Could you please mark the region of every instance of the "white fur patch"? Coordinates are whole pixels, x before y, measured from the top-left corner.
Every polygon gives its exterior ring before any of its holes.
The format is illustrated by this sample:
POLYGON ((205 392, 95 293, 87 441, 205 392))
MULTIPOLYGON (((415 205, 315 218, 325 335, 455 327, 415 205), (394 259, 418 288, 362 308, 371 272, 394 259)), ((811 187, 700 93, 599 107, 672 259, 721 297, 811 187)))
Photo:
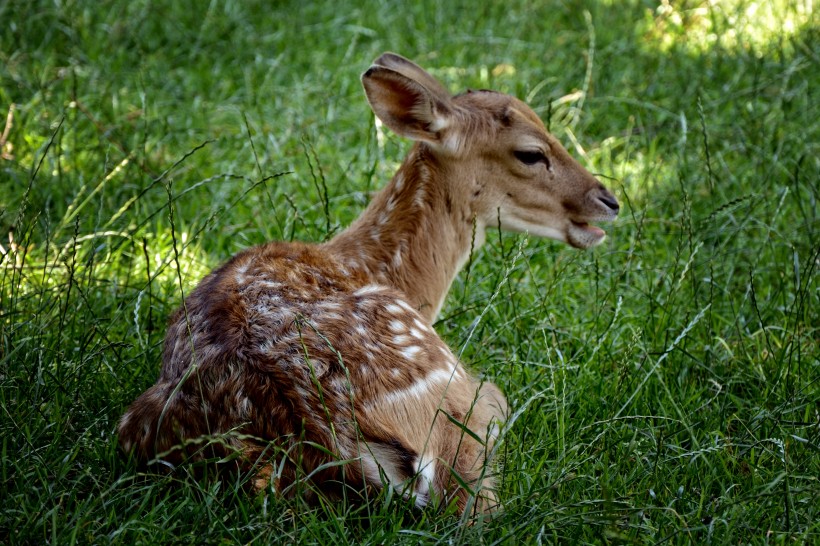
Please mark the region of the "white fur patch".
POLYGON ((454 130, 447 133, 444 138, 442 142, 442 147, 446 150, 454 154, 458 153, 464 144, 465 140, 465 135, 458 131, 454 130))
POLYGON ((370 284, 372 285, 367 285, 357 290, 352 294, 355 296, 362 296, 377 293, 384 289, 381 285, 370 284))
POLYGON ((424 324, 417 318, 414 318, 414 324, 417 328, 423 332, 429 332, 429 328, 424 324))
POLYGON ((389 325, 389 327, 392 331, 397 333, 400 332, 404 331, 406 329, 406 325, 402 322, 398 320, 392 320, 389 325))
MULTIPOLYGON (((390 197, 385 207, 386 212, 390 213, 394 210, 397 204, 398 200, 396 193, 395 193, 390 196, 390 197)), ((397 193, 401 189, 397 187, 397 193)))
POLYGON ((383 397, 383 401, 389 403, 406 403, 407 399, 412 399, 421 400, 431 386, 437 383, 450 381, 451 375, 448 370, 439 369, 432 372, 426 377, 418 379, 411 385, 403 389, 388 393, 383 397))
POLYGON ((414 198, 414 203, 416 206, 421 208, 425 205, 426 195, 427 194, 426 189, 422 184, 417 189, 414 198))
POLYGON ((393 314, 404 314, 403 309, 398 305, 392 304, 388 304, 385 308, 386 311, 393 314))
POLYGON ((330 301, 325 301, 318 303, 323 312, 336 311, 341 310, 342 306, 338 302, 330 301))
POLYGON ((423 350, 418 346, 412 345, 402 349, 401 354, 408 360, 412 360, 423 350))
POLYGON ((120 421, 120 427, 123 428, 127 427, 132 417, 132 413, 128 410, 122 417, 120 421))
POLYGON ((448 117, 437 115, 428 126, 428 130, 432 132, 437 132, 446 128, 450 125, 450 120, 448 117))
POLYGON ((461 378, 463 379, 464 376, 460 368, 455 361, 451 360, 447 362, 451 375, 451 376, 461 378))
POLYGON ((239 413, 242 418, 245 418, 249 415, 251 407, 251 402, 249 398, 245 396, 244 392, 240 389, 236 395, 236 404, 239 410, 239 413))
POLYGON ((435 476, 436 465, 434 459, 426 460, 424 456, 420 456, 415 465, 418 476, 417 478, 415 491, 416 495, 415 502, 416 506, 420 508, 425 506, 429 503, 431 490, 433 490, 433 483, 435 476))
POLYGON ((395 177, 395 189, 397 192, 402 190, 404 186, 405 182, 405 179, 403 175, 399 173, 395 177))

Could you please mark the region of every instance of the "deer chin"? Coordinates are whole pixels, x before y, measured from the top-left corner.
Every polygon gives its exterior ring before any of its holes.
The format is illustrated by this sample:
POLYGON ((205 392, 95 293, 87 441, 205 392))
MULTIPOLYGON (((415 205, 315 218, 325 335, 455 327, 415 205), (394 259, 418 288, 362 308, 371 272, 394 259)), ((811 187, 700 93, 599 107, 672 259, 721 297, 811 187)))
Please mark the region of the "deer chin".
POLYGON ((567 230, 567 241, 571 246, 582 249, 590 248, 599 244, 605 239, 606 235, 605 231, 599 227, 590 224, 586 222, 582 222, 571 220, 567 230))

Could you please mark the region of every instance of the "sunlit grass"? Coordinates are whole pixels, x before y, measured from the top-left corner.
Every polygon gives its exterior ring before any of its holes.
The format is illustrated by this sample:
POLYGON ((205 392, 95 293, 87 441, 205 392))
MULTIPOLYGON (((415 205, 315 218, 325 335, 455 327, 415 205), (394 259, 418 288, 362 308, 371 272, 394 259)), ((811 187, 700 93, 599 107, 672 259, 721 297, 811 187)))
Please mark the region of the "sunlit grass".
POLYGON ((760 51, 773 43, 788 44, 789 38, 812 21, 813 13, 813 1, 767 0, 711 0, 704 2, 673 2, 662 0, 654 11, 647 8, 643 25, 644 36, 648 46, 666 51, 676 46, 695 54, 701 54, 716 47, 727 51, 740 50, 760 51))

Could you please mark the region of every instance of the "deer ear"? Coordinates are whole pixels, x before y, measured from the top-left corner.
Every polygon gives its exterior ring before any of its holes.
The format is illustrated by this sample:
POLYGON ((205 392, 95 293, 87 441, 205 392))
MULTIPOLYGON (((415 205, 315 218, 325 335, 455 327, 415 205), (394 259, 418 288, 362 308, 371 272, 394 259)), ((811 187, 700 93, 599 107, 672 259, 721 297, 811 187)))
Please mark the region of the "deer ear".
POLYGON ((427 90, 434 94, 441 100, 446 102, 450 99, 451 95, 442 84, 421 67, 409 60, 399 55, 387 51, 374 61, 373 65, 385 67, 395 71, 422 84, 427 90))
POLYGON ((405 60, 412 67, 419 70, 438 86, 433 89, 429 89, 433 85, 408 70, 400 71, 376 64, 363 74, 362 81, 368 101, 377 117, 392 130, 402 136, 415 140, 420 140, 435 144, 441 143, 441 132, 450 125, 453 112, 449 95, 444 95, 443 88, 432 77, 415 65, 405 60))

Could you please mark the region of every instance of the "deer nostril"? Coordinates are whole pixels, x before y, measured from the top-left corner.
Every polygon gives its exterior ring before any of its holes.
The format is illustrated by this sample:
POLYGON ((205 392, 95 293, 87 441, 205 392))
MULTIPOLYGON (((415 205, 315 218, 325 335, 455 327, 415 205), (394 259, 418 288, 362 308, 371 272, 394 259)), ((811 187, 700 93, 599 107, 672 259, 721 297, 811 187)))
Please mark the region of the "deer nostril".
POLYGON ((607 207, 613 211, 617 213, 620 209, 619 204, 615 198, 610 195, 603 195, 598 197, 599 201, 600 201, 607 207))

